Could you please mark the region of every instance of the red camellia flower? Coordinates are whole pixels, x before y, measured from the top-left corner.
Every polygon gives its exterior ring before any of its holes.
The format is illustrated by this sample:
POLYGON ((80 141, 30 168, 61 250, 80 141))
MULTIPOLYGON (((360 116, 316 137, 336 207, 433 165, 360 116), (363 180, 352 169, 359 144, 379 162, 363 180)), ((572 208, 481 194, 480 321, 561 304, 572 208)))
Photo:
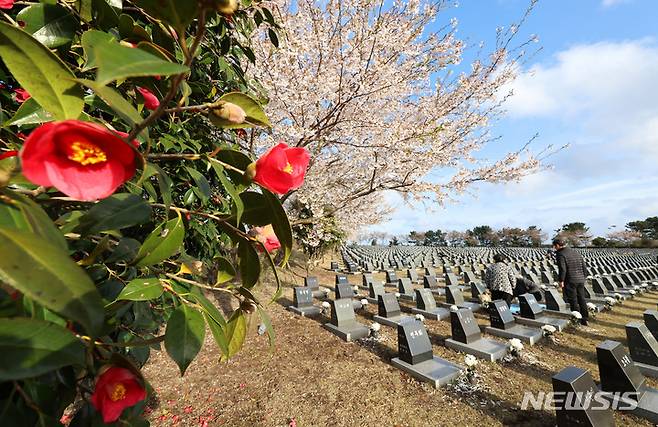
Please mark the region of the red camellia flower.
POLYGON ((279 143, 258 159, 255 165, 256 172, 253 180, 270 191, 279 194, 284 194, 291 190, 299 188, 303 184, 304 176, 310 160, 309 152, 304 148, 290 148, 284 143, 279 143))
POLYGON ((84 201, 92 201, 107 197, 114 193, 117 188, 133 176, 135 171, 135 152, 122 139, 99 124, 72 120, 46 123, 33 131, 26 140, 19 154, 21 161, 23 175, 34 184, 45 186, 52 186, 72 198, 84 201))
POLYGON ((25 89, 19 88, 14 90, 16 97, 16 102, 21 103, 25 102, 26 101, 31 98, 31 96, 25 89))
POLYGON ((91 397, 91 403, 101 414, 104 422, 109 423, 117 420, 125 408, 132 406, 146 398, 146 392, 138 377, 127 369, 113 366, 101 371, 97 379, 94 391, 91 397))
POLYGON ((144 99, 144 107, 150 110, 155 110, 159 107, 160 103, 159 99, 149 90, 145 88, 140 87, 136 87, 137 91, 141 94, 144 99))
POLYGON ((263 227, 254 227, 252 230, 255 237, 258 241, 262 243, 268 253, 281 247, 281 245, 273 229, 272 225, 268 225, 263 227))
POLYGON ((15 2, 15 0, 0 0, 0 9, 11 9, 13 6, 15 2))

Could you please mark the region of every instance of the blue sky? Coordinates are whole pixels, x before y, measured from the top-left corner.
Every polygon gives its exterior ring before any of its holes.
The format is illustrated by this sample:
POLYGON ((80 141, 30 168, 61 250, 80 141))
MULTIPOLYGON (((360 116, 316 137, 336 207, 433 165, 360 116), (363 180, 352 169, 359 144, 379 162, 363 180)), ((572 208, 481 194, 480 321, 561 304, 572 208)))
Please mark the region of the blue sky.
MULTIPOLYGON (((525 40, 532 34, 538 34, 542 49, 527 62, 513 86, 515 96, 506 104, 507 116, 493 126, 492 132, 503 136, 500 142, 483 150, 479 157, 494 158, 524 145, 536 132, 540 135, 533 145, 537 151, 550 144, 561 146, 569 142, 570 146, 546 161, 552 168, 525 178, 521 182, 502 185, 482 184, 473 189, 473 195, 463 194, 456 203, 428 210, 411 208, 394 195, 387 195, 387 199, 397 208, 391 220, 371 228, 393 234, 405 234, 412 230, 424 231, 429 229, 462 230, 485 224, 493 227, 538 225, 552 237, 553 230, 566 222, 579 221, 587 223, 594 235, 606 235, 614 224, 619 230, 629 221, 658 215, 658 49, 658 0, 540 0, 519 33, 519 40, 525 40)), ((493 47, 496 27, 513 23, 522 15, 529 0, 461 0, 458 7, 444 11, 442 24, 455 16, 459 21, 458 36, 476 45, 481 41, 493 47)))

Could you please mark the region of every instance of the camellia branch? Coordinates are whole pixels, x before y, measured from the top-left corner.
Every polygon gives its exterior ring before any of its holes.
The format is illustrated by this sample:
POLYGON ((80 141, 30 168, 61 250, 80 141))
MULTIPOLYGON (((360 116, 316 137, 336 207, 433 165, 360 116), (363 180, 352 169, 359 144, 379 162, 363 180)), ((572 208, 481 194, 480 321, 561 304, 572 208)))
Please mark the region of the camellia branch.
MULTIPOLYGON (((164 114, 166 110, 166 105, 174 98, 181 83, 186 79, 187 73, 180 73, 174 80, 170 89, 158 107, 145 119, 141 123, 137 124, 125 139, 128 142, 132 141, 140 133, 164 114)), ((185 66, 191 66, 194 59, 193 55, 205 34, 206 26, 206 16, 207 12, 204 7, 200 14, 197 26, 197 32, 191 49, 186 54, 185 66)), ((179 35, 183 41, 185 38, 185 34, 179 35)))

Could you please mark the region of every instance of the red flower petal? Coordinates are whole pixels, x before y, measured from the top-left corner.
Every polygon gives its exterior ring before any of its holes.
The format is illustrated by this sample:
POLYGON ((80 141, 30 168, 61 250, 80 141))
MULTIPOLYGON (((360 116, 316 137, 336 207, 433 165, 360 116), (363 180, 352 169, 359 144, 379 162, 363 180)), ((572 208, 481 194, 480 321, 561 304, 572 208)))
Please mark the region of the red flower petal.
POLYGON ((310 157, 306 149, 302 148, 289 148, 285 143, 279 143, 256 161, 256 173, 254 181, 273 192, 283 194, 302 185, 310 157))
POLYGON ((53 186, 74 199, 89 201, 104 198, 112 194, 117 188, 134 175, 135 167, 135 154, 132 148, 114 134, 98 124, 70 120, 45 124, 34 130, 26 140, 20 152, 23 172, 26 178, 38 185, 53 186), (70 156, 83 156, 78 159, 70 156))
POLYGON ((7 158, 14 157, 18 155, 18 151, 12 150, 11 151, 1 152, 0 153, 0 160, 6 159, 7 158))
POLYGON ((155 110, 159 107, 160 103, 159 99, 149 90, 145 88, 140 87, 136 87, 137 91, 141 94, 144 99, 144 107, 150 110, 155 110))
POLYGON ((11 9, 14 5, 15 0, 0 0, 0 9, 11 9))

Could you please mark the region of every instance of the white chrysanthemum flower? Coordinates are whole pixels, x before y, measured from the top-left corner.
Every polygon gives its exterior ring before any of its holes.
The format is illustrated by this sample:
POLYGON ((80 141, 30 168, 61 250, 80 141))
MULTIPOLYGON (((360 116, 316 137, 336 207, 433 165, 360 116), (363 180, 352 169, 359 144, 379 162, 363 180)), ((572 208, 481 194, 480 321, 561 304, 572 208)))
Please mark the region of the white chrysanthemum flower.
POLYGON ((452 312, 456 312, 459 311, 459 307, 455 305, 451 305, 450 307, 450 311, 452 312))
POLYGON ((326 309, 330 308, 331 306, 329 302, 324 301, 323 303, 322 301, 322 307, 326 309))
POLYGON ((381 325, 379 323, 375 322, 370 325, 370 329, 375 332, 379 331, 381 329, 381 325))
POLYGON ((322 291, 326 297, 327 296, 328 296, 330 292, 331 291, 327 288, 323 288, 322 291))
POLYGON ((636 294, 636 291, 634 290, 629 290, 629 292, 628 290, 629 294, 634 295, 636 294))
POLYGON ((512 351, 520 352, 524 347, 523 343, 518 339, 517 338, 513 338, 509 340, 512 351))
POLYGON ((557 330, 553 325, 548 325, 548 324, 541 327, 542 331, 551 334, 555 333, 557 330))
POLYGON ((364 298, 365 299, 361 299, 360 301, 363 306, 368 305, 369 303, 369 301, 368 300, 364 298))
POLYGON ((477 358, 474 356, 469 354, 464 357, 464 363, 468 368, 472 368, 476 366, 479 363, 477 358))
POLYGON ((614 296, 617 300, 621 300, 622 299, 622 295, 618 293, 615 293, 614 296))
POLYGON ((396 292, 395 295, 396 298, 400 298, 401 294, 398 292, 396 292))
POLYGON ((580 312, 576 311, 572 311, 571 314, 571 316, 575 319, 579 320, 582 319, 582 314, 580 312))
POLYGON ((610 297, 605 297, 605 303, 608 305, 614 305, 616 301, 615 300, 614 298, 610 297))
POLYGON ((598 308, 597 307, 594 303, 589 302, 585 305, 587 305, 588 310, 593 311, 594 311, 598 308))
POLYGON ((357 285, 354 285, 353 288, 354 292, 357 293, 359 289, 357 285))
POLYGON ((419 322, 424 322, 425 318, 422 314, 416 314, 415 316, 416 320, 421 321, 419 322))

